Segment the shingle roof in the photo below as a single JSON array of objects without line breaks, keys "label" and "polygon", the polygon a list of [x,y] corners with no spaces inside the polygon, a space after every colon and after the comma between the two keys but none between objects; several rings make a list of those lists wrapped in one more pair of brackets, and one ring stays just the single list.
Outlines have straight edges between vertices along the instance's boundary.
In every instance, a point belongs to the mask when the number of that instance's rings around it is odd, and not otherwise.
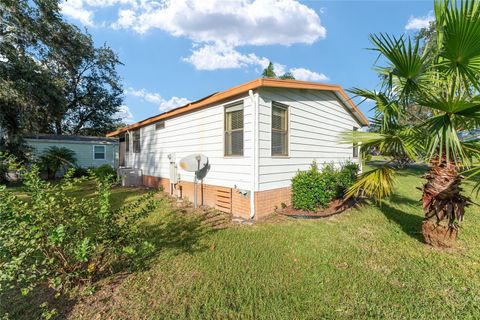
[{"label": "shingle roof", "polygon": [[24,137],[28,139],[45,140],[70,141],[83,142],[93,142],[91,143],[100,142],[105,142],[114,143],[118,141],[114,138],[103,137],[95,136],[85,136],[65,135],[43,134],[37,134],[33,135],[28,135]]}]

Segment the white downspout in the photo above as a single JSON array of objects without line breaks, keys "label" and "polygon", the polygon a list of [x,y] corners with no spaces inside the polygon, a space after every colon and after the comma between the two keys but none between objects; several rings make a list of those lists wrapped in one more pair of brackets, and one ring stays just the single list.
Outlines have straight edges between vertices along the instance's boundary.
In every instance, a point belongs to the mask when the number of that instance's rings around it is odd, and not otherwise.
[{"label": "white downspout", "polygon": [[251,183],[250,204],[250,219],[253,219],[255,215],[255,201],[256,179],[257,181],[256,173],[257,139],[257,110],[258,102],[254,95],[252,90],[249,90],[249,95],[251,99],[253,111],[252,110],[253,118],[252,124],[253,128],[252,135],[253,135],[252,148],[252,155],[251,178]]}]

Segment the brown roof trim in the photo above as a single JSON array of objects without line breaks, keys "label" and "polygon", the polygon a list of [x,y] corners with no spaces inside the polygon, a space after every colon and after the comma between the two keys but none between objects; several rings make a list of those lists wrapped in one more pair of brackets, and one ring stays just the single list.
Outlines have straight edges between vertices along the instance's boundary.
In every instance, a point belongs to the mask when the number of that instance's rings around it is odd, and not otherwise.
[{"label": "brown roof trim", "polygon": [[284,80],[268,78],[259,78],[251,81],[221,92],[216,93],[201,99],[152,117],[109,133],[108,132],[107,137],[115,136],[123,132],[151,124],[155,122],[191,111],[212,104],[248,91],[262,87],[284,88],[295,89],[315,90],[332,91],[336,92],[353,110],[357,117],[363,125],[368,125],[369,123],[367,119],[347,95],[342,88],[338,85],[323,84],[315,82],[311,82],[294,80]]}]

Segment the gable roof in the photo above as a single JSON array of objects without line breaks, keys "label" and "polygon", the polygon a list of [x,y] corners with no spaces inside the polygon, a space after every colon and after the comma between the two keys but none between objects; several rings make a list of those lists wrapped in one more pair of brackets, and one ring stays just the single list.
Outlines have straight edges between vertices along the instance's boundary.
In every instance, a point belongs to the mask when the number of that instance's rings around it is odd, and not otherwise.
[{"label": "gable roof", "polygon": [[310,90],[333,91],[336,95],[350,110],[359,123],[366,127],[369,124],[367,119],[339,85],[324,84],[316,82],[311,82],[295,80],[284,80],[269,78],[259,78],[227,90],[215,93],[201,99],[141,121],[112,132],[108,133],[107,137],[115,136],[123,132],[141,127],[168,118],[210,105],[240,94],[256,89],[264,87],[275,88],[298,89]]}]

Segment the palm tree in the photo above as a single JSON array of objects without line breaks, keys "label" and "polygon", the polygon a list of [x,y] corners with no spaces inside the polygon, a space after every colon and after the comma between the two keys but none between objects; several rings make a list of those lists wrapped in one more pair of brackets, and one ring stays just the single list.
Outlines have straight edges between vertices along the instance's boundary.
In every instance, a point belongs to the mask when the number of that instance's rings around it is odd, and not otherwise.
[{"label": "palm tree", "polygon": [[75,166],[76,161],[75,152],[65,147],[52,146],[45,150],[39,158],[40,165],[47,173],[47,179],[53,179],[61,168],[66,168]]},{"label": "palm tree", "polygon": [[[479,148],[460,139],[458,133],[463,131],[480,127],[480,2],[466,0],[459,3],[442,0],[436,0],[434,4],[435,14],[435,33],[436,39],[422,48],[420,39],[413,40],[404,36],[398,37],[381,34],[370,36],[374,48],[380,55],[379,61],[384,61],[387,65],[380,65],[376,68],[382,79],[381,92],[371,92],[354,89],[354,93],[376,101],[377,112],[381,113],[385,106],[390,106],[385,117],[381,118],[380,125],[384,126],[394,123],[396,127],[392,130],[386,130],[375,133],[370,132],[350,134],[349,142],[362,142],[363,148],[375,146],[387,156],[393,150],[400,152],[414,160],[428,162],[429,169],[425,176],[426,182],[423,187],[422,203],[425,216],[422,226],[422,231],[425,241],[430,244],[440,246],[450,245],[452,240],[457,239],[458,223],[464,216],[465,208],[471,201],[461,193],[461,170],[471,170],[475,173],[479,172],[478,165],[475,161],[480,153]],[[379,199],[391,194],[395,171],[391,164],[387,163],[381,167],[365,173],[348,192],[349,196],[361,193]],[[418,125],[405,125],[398,128],[395,123],[406,114],[411,106],[420,106],[428,110],[430,117]],[[399,110],[396,114],[392,110],[392,104]],[[372,93],[371,97],[366,97],[366,93]]]}]

